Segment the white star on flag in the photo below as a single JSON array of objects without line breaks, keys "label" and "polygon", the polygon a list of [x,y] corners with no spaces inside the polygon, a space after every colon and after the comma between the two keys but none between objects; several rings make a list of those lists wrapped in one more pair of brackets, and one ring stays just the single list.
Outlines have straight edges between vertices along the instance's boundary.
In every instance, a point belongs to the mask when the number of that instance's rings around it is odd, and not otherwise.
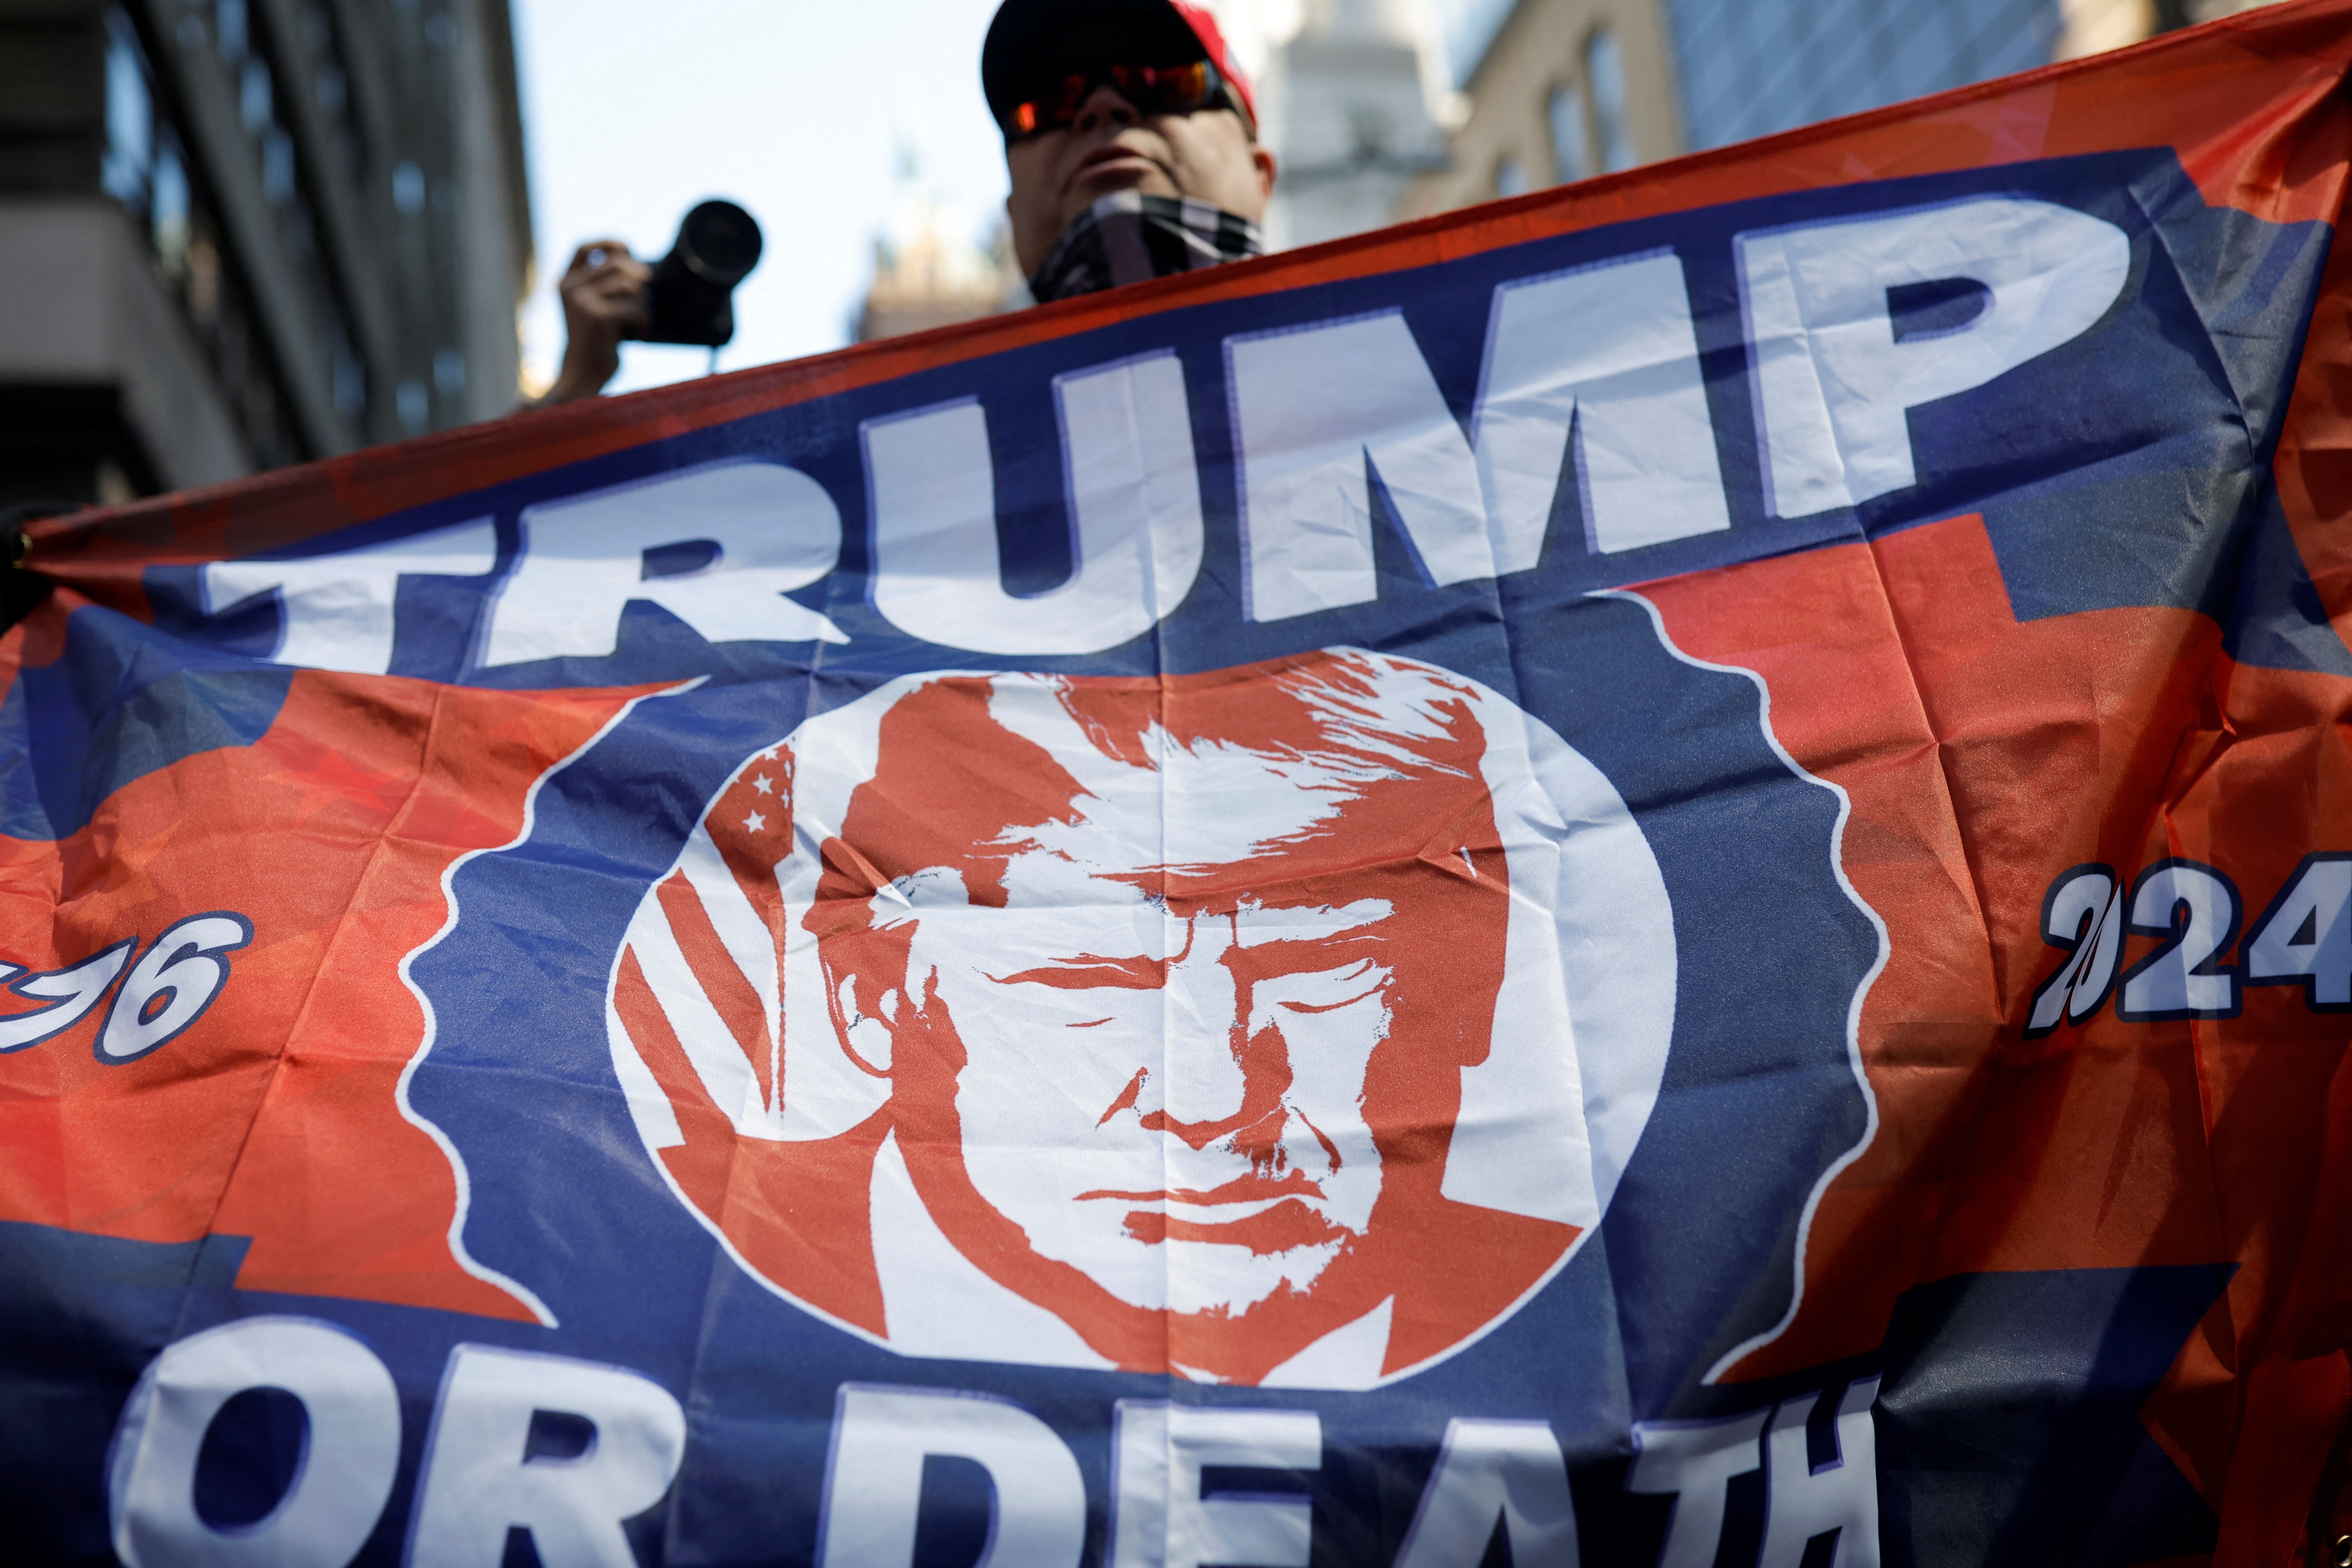
[{"label": "white star on flag", "polygon": [[744,826],[747,830],[755,833],[762,830],[766,825],[764,817],[757,812],[753,812],[745,818]]}]

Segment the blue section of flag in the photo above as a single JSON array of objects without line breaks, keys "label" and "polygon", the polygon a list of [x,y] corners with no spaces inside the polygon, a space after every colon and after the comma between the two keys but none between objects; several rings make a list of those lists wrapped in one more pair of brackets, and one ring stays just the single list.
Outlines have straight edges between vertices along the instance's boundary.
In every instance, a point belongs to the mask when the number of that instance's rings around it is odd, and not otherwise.
[{"label": "blue section of flag", "polygon": [[66,647],[55,662],[22,669],[0,703],[0,833],[28,841],[65,838],[81,830],[105,799],[123,785],[205,750],[253,744],[271,727],[285,699],[291,670],[255,665],[229,651],[186,641],[102,607],[79,608],[67,621]]},{"label": "blue section of flag", "polygon": [[[388,1363],[402,1394],[402,1459],[391,1501],[354,1568],[397,1564],[434,1403],[450,1350],[465,1342],[638,1365],[695,1413],[688,1468],[670,1498],[631,1529],[643,1562],[805,1562],[813,1547],[836,1381],[898,1376],[887,1352],[780,1339],[758,1287],[722,1279],[704,1302],[708,1255],[658,1251],[638,1261],[635,1293],[684,1302],[675,1324],[640,1319],[629,1333],[593,1315],[554,1330],[362,1302],[235,1289],[241,1240],[163,1246],[0,1223],[0,1274],[17,1283],[0,1302],[0,1500],[19,1560],[58,1568],[109,1563],[104,1477],[112,1429],[144,1363],[165,1342],[240,1317],[284,1312],[342,1324]],[[2141,1425],[2138,1413],[2230,1277],[2228,1267],[2172,1267],[1962,1275],[1913,1289],[1899,1299],[1879,1352],[1791,1378],[1714,1390],[1709,1407],[1725,1415],[1843,1386],[1849,1376],[1884,1373],[1876,1420],[1883,1547],[1889,1568],[1955,1568],[1986,1563],[2105,1568],[2211,1551],[2215,1518]],[[1390,1562],[1427,1481],[1446,1418],[1465,1413],[1558,1418],[1509,1372],[1554,1348],[1526,1341],[1497,1348],[1496,1373],[1435,1395],[1346,1400],[1257,1392],[1252,1406],[1320,1405],[1327,1434],[1327,1465],[1303,1485],[1317,1505],[1318,1565]],[[1595,1568],[1649,1568],[1660,1548],[1666,1516],[1656,1500],[1625,1492],[1622,1438],[1600,1447],[1570,1446],[1584,1561]],[[1043,1403],[1034,1372],[940,1363],[937,1374],[973,1392],[997,1391],[1046,1415],[1081,1459],[1099,1551],[1110,1398],[1160,1394],[1157,1379],[1118,1379]],[[945,1477],[926,1489],[923,1537],[939,1547],[984,1536],[989,1494]],[[1734,1482],[1725,1544],[1734,1554],[1760,1538],[1761,1486]],[[225,1491],[254,1479],[225,1468],[214,1482]]]},{"label": "blue section of flag", "polygon": [[[792,597],[831,616],[852,640],[845,647],[707,645],[667,612],[643,602],[629,608],[613,658],[453,670],[457,626],[473,627],[480,589],[446,584],[447,609],[405,604],[399,668],[504,687],[625,684],[756,665],[782,674],[812,662],[880,675],[935,666],[942,656],[877,616],[870,601],[870,503],[857,431],[865,421],[971,397],[985,409],[995,459],[994,495],[1004,584],[1014,595],[1049,591],[1070,574],[1071,535],[1052,384],[1056,375],[1139,355],[1172,352],[1183,366],[1208,532],[1207,562],[1187,604],[1150,637],[1088,658],[947,655],[959,667],[1140,672],[1208,669],[1334,644],[1392,649],[1469,635],[1500,638],[1507,603],[1684,574],[1866,537],[1969,512],[1982,512],[2021,619],[2129,605],[2174,605],[2227,617],[2228,574],[2258,507],[2330,231],[2322,224],[2276,225],[2205,203],[2168,150],[2089,155],[1775,196],[1561,236],[1417,268],[1171,310],[670,437],[356,529],[334,542],[354,544],[488,514],[507,527],[529,505],[720,459],[751,457],[791,465],[818,479],[837,506],[846,532],[837,571]],[[1604,556],[1587,551],[1575,484],[1564,484],[1541,565],[1521,576],[1434,588],[1393,523],[1376,530],[1376,601],[1269,624],[1244,618],[1234,435],[1223,345],[1228,338],[1391,310],[1400,311],[1454,416],[1467,426],[1478,388],[1493,292],[1496,285],[1664,248],[1678,257],[1686,275],[1732,529]],[[2094,329],[1977,388],[1913,409],[1908,421],[1919,482],[1853,509],[1786,521],[1768,515],[1733,237],[1743,232],[1893,212],[1984,196],[2025,196],[2072,206],[2117,226],[2132,241],[2132,273],[2122,301]],[[169,614],[193,637],[252,647],[245,620],[207,622],[182,608]],[[192,605],[187,569],[156,569],[157,602]]]}]

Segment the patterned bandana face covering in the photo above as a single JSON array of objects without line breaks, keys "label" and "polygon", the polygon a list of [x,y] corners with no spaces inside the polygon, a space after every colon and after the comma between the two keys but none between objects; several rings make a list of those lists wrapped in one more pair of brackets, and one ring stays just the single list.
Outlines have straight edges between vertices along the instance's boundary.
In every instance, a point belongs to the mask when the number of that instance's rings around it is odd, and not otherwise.
[{"label": "patterned bandana face covering", "polygon": [[1203,201],[1124,191],[1102,197],[1070,225],[1028,282],[1032,297],[1043,303],[1262,255],[1265,249],[1259,226]]}]

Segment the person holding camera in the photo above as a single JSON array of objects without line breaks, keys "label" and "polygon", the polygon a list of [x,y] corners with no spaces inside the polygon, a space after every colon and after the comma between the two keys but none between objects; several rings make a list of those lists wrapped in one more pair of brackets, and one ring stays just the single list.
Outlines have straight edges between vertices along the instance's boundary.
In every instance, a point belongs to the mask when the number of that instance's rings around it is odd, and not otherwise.
[{"label": "person holding camera", "polygon": [[[1005,139],[1012,241],[1033,296],[1040,304],[1262,254],[1262,217],[1277,174],[1275,156],[1257,142],[1254,97],[1213,16],[1191,0],[1003,0],[982,46],[982,77],[990,108]],[[620,342],[647,332],[654,270],[613,239],[581,246],[560,284],[568,336],[560,374],[540,406],[598,395],[618,368]]]},{"label": "person holding camera", "polygon": [[633,257],[625,242],[610,238],[592,241],[578,247],[558,287],[568,336],[557,379],[532,406],[553,405],[599,395],[619,368],[621,341],[642,335],[650,321],[646,292],[653,277],[653,268]]}]

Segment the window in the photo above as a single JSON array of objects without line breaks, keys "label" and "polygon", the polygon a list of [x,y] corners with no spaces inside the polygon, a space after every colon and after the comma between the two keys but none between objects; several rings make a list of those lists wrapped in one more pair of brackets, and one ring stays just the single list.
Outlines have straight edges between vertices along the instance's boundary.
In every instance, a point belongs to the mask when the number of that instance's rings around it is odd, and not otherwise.
[{"label": "window", "polygon": [[153,99],[147,61],[128,16],[117,10],[108,16],[108,46],[105,64],[107,139],[102,161],[101,187],[138,215],[145,208],[154,151]]},{"label": "window", "polygon": [[1494,179],[1496,195],[1500,198],[1524,195],[1529,188],[1529,181],[1523,163],[1516,157],[1505,156],[1497,163]]},{"label": "window", "polygon": [[340,28],[327,0],[302,0],[299,25],[303,50],[310,62],[314,100],[331,142],[331,158],[342,165],[339,172],[352,183],[360,183],[364,170],[363,150],[352,95],[351,77]]},{"label": "window", "polygon": [[1565,183],[1584,179],[1593,172],[1582,93],[1575,86],[1562,85],[1550,93],[1548,108],[1556,181]]},{"label": "window", "polygon": [[192,195],[183,154],[176,137],[168,132],[159,140],[149,192],[151,240],[156,260],[166,279],[175,282],[184,277],[191,234]]},{"label": "window", "polygon": [[181,137],[159,107],[152,71],[134,24],[119,7],[108,13],[105,71],[107,142],[102,159],[101,188],[119,201],[144,230],[158,271],[167,284],[184,293],[193,225],[197,217]]},{"label": "window", "polygon": [[266,136],[275,124],[274,81],[267,63],[256,58],[247,58],[238,74],[238,99],[240,118],[247,132],[257,138]]},{"label": "window", "polygon": [[261,144],[262,183],[264,195],[273,207],[286,209],[299,200],[297,183],[295,152],[291,137],[282,127],[272,125]]},{"label": "window", "polygon": [[413,216],[423,211],[426,202],[426,180],[421,169],[414,161],[403,160],[395,165],[392,173],[391,184],[394,206],[402,215]]},{"label": "window", "polygon": [[[128,7],[116,6],[107,14],[104,186],[142,228],[156,276],[177,304],[231,401],[257,461],[267,468],[311,455],[298,432],[252,295],[194,166]],[[367,381],[348,319],[325,268],[303,187],[295,142],[278,120],[276,81],[257,48],[245,0],[211,0],[212,36],[239,118],[251,139],[260,186],[277,220],[278,237],[308,298],[336,410],[359,435],[366,408]]]},{"label": "window", "polygon": [[[308,192],[312,182],[286,119],[288,99],[278,70],[265,44],[283,45],[286,40],[256,26],[247,0],[215,0],[215,47],[229,75],[241,122],[251,142],[262,194],[275,217],[278,243],[300,282],[320,350],[325,359],[332,403],[353,437],[363,433],[368,385],[364,364],[354,347],[355,332],[327,261]],[[317,45],[334,46],[331,20],[314,21],[306,16],[301,26],[314,74],[334,68],[336,85],[321,90],[339,102],[349,84],[331,61],[320,66]],[[331,132],[341,142],[342,126],[331,124]],[[352,157],[339,147],[334,156]]]},{"label": "window", "polygon": [[1594,31],[1584,50],[1586,73],[1592,96],[1601,168],[1606,173],[1633,167],[1639,162],[1626,121],[1627,96],[1621,48],[1612,33],[1604,28]]},{"label": "window", "polygon": [[215,10],[215,40],[219,56],[225,64],[234,66],[243,59],[249,47],[248,18],[246,0],[216,0]]},{"label": "window", "polygon": [[409,379],[400,383],[396,392],[396,405],[398,416],[404,432],[413,435],[424,433],[429,426],[430,405],[428,394],[423,381]]}]

